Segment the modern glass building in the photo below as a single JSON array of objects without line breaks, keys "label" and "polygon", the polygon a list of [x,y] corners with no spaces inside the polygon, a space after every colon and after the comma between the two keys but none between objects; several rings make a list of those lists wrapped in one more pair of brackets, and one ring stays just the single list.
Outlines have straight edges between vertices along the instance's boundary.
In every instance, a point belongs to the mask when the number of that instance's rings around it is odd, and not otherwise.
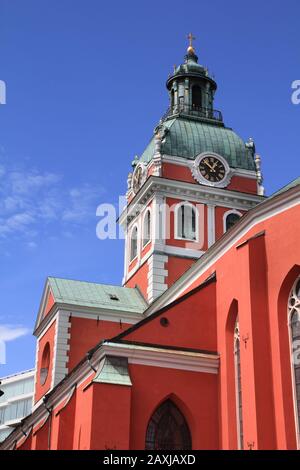
[{"label": "modern glass building", "polygon": [[33,396],[34,380],[34,369],[29,370],[5,377],[0,378],[1,386],[0,384],[0,389],[3,393],[0,397],[0,442],[4,440],[18,423],[26,416],[31,413]]}]

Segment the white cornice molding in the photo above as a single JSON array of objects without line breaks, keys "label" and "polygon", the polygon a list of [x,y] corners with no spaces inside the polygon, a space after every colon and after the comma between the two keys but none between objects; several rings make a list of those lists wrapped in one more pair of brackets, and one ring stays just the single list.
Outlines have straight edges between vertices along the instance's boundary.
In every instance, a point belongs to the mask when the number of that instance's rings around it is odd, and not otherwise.
[{"label": "white cornice molding", "polygon": [[108,355],[127,357],[130,364],[134,364],[183,370],[206,373],[218,374],[219,365],[219,355],[215,354],[207,354],[198,352],[177,350],[161,348],[159,346],[153,347],[133,344],[113,343],[108,342],[103,344],[103,351]]},{"label": "white cornice molding", "polygon": [[[102,360],[106,355],[122,357],[127,357],[129,363],[150,366],[190,371],[202,373],[206,373],[217,374],[219,367],[219,355],[215,354],[209,354],[198,352],[167,349],[151,346],[115,343],[107,341],[101,344],[94,352],[90,362],[87,359],[79,365],[59,384],[56,387],[46,401],[47,409],[56,408],[67,398],[71,388],[77,384],[78,387],[96,374]],[[22,427],[25,432],[36,426],[49,415],[44,403],[40,403],[40,405],[34,409],[33,413],[26,418]],[[0,450],[8,450],[14,447],[14,442],[21,442],[24,437],[20,426],[0,445]],[[91,363],[96,370],[96,372],[91,369]]]},{"label": "white cornice molding", "polygon": [[151,314],[175,300],[221,257],[243,238],[246,234],[258,224],[287,210],[300,204],[300,185],[287,192],[283,193],[273,198],[267,199],[264,203],[257,206],[242,217],[240,221],[236,224],[217,241],[209,250],[204,253],[198,262],[197,262],[187,271],[164,293],[149,307],[145,313],[149,316]]},{"label": "white cornice molding", "polygon": [[207,204],[211,204],[241,210],[248,210],[254,207],[267,198],[258,195],[225,189],[212,187],[168,179],[151,176],[146,182],[139,192],[122,213],[119,219],[121,225],[129,226],[130,221],[139,214],[150,199],[154,193],[167,197],[175,198]]}]

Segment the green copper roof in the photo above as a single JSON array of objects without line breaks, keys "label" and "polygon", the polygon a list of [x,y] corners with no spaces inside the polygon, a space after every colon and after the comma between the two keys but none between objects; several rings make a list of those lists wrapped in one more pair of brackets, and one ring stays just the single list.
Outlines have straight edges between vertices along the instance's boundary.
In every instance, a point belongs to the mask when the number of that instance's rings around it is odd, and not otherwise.
[{"label": "green copper roof", "polygon": [[[255,169],[251,151],[247,149],[242,139],[232,130],[219,125],[215,125],[203,122],[199,120],[194,120],[181,117],[178,117],[164,121],[162,125],[166,131],[162,146],[162,153],[168,155],[176,156],[192,160],[201,153],[211,151],[223,156],[231,167],[251,170]],[[140,158],[143,162],[148,162],[152,159],[154,152],[154,136]]]},{"label": "green copper roof", "polygon": [[147,304],[138,289],[130,288],[79,281],[78,281],[49,277],[48,280],[54,297],[56,302],[89,307],[102,308],[137,313],[143,313],[147,307]]},{"label": "green copper roof", "polygon": [[273,197],[278,195],[296,186],[300,185],[300,177],[297,178],[286,185],[282,188],[271,195],[270,197]]},{"label": "green copper roof", "polygon": [[106,356],[103,362],[102,366],[96,376],[94,377],[93,382],[102,383],[114,384],[131,386],[132,384],[129,374],[128,369],[128,360],[126,357],[122,357]]}]

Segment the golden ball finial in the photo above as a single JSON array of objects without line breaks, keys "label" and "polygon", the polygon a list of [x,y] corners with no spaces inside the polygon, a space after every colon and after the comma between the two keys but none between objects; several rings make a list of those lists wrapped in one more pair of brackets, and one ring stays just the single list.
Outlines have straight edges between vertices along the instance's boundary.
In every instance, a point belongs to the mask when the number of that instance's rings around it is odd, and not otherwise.
[{"label": "golden ball finial", "polygon": [[193,40],[195,40],[195,37],[191,34],[193,33],[189,33],[187,37],[189,41],[189,45],[187,49],[187,53],[190,54],[195,54],[195,50],[193,46]]}]

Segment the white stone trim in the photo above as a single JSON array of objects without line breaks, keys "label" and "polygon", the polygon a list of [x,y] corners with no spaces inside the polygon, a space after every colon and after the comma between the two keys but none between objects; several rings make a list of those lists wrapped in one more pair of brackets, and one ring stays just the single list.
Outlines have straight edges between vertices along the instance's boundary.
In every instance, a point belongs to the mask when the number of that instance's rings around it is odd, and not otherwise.
[{"label": "white stone trim", "polygon": [[[129,252],[128,263],[129,261],[128,267],[129,267],[131,263],[132,263],[139,258],[139,252],[140,254],[139,245],[139,240],[140,238],[139,225],[137,221],[136,222],[132,227],[130,230],[129,241]],[[136,250],[137,250],[136,254],[132,259],[132,236],[135,229],[137,234],[136,243]]]},{"label": "white stone trim", "polygon": [[[152,208],[149,206],[147,206],[147,207],[142,215],[142,224],[141,222],[142,227],[141,246],[141,250],[143,250],[152,240],[152,227],[153,221],[152,212]],[[144,244],[145,227],[145,223],[146,217],[149,212],[150,214],[150,225],[149,240]]]},{"label": "white stone trim", "polygon": [[69,359],[69,347],[68,343],[70,339],[71,324],[70,320],[70,316],[67,312],[59,311],[57,315],[57,319],[55,327],[55,333],[53,353],[53,359],[52,376],[51,389],[55,387],[65,376],[68,372],[67,364]]},{"label": "white stone trim", "polygon": [[223,214],[223,233],[227,232],[226,231],[226,222],[227,216],[231,214],[235,214],[239,216],[240,217],[244,216],[243,215],[241,212],[234,209],[229,209],[228,211]]},{"label": "white stone trim", "polygon": [[219,367],[219,355],[168,349],[162,348],[130,344],[114,343],[110,343],[109,341],[103,344],[103,353],[113,356],[127,357],[130,364],[134,364],[183,370],[206,373],[217,374]]},{"label": "white stone trim", "polygon": [[165,267],[165,262],[166,264],[168,260],[168,256],[153,253],[152,257],[148,259],[148,286],[147,291],[148,301],[151,302],[157,297],[163,293],[168,287],[166,281],[168,275],[168,271]]},{"label": "white stone trim", "polygon": [[211,204],[207,204],[207,230],[208,244],[208,248],[214,244],[216,240],[215,229],[215,205]]},{"label": "white stone trim", "polygon": [[178,247],[171,245],[165,245],[164,247],[164,251],[166,254],[176,256],[188,258],[193,258],[197,259],[201,257],[204,253],[204,251],[191,249],[183,247]]}]

